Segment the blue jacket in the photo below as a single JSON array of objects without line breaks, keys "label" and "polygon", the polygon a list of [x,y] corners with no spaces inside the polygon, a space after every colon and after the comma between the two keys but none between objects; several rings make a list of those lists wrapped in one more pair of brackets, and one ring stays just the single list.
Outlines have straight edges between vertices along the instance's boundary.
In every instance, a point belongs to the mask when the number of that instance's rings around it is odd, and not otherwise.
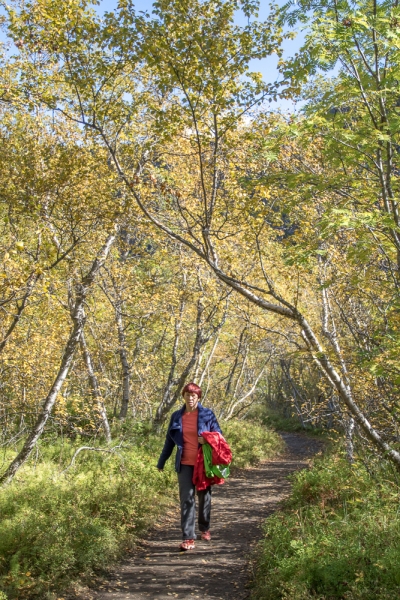
[{"label": "blue jacket", "polygon": [[[177,446],[177,450],[175,460],[175,470],[180,473],[183,447],[182,415],[184,414],[186,406],[184,405],[182,408],[174,412],[171,417],[166,436],[166,440],[157,465],[157,469],[163,469],[166,462],[171,455],[175,445]],[[204,407],[198,402],[198,433],[199,437],[205,431],[222,433],[217,420],[212,410]]]}]

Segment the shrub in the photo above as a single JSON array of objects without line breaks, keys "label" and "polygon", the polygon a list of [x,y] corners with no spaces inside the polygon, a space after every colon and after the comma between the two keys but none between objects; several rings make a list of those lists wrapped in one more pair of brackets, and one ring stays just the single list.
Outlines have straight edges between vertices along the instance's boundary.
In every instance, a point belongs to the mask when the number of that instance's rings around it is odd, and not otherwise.
[{"label": "shrub", "polygon": [[[91,575],[94,571],[108,566],[132,546],[177,494],[176,476],[173,457],[169,460],[163,473],[158,472],[155,465],[163,443],[163,437],[152,434],[146,424],[138,424],[132,427],[125,423],[120,429],[124,439],[124,445],[113,453],[86,451],[80,453],[73,467],[65,471],[81,441],[49,440],[42,442],[39,449],[41,460],[37,466],[30,464],[24,466],[10,485],[0,489],[0,590],[0,600],[52,597],[52,590],[63,590],[74,581]],[[229,423],[225,432],[234,447],[235,465],[245,466],[273,452],[279,444],[276,436],[253,424]]]},{"label": "shrub", "polygon": [[175,487],[175,477],[171,467],[161,474],[155,468],[155,457],[159,443],[152,447],[156,452],[151,452],[148,448],[138,447],[110,455],[90,452],[80,454],[75,467],[63,474],[59,472],[59,466],[47,458],[36,468],[25,468],[11,485],[3,489],[0,498],[0,510],[2,517],[0,528],[0,575],[1,587],[12,597],[21,597],[37,594],[43,596],[52,586],[61,587],[71,579],[106,566],[132,545],[165,505]]},{"label": "shrub", "polygon": [[273,456],[279,451],[283,449],[284,445],[279,435],[264,426],[252,421],[239,421],[233,420],[220,423],[224,436],[232,449],[233,457],[232,466],[242,468],[258,464],[263,458],[267,458]]},{"label": "shrub", "polygon": [[293,492],[284,510],[268,518],[264,528],[265,536],[259,546],[253,599],[274,600],[284,599],[297,600],[318,599],[322,600],[347,599],[351,600],[394,599],[399,597],[400,587],[400,573],[398,566],[400,559],[400,528],[398,491],[396,485],[387,478],[378,485],[360,464],[351,466],[340,456],[335,455],[316,460],[313,469],[293,475]]}]

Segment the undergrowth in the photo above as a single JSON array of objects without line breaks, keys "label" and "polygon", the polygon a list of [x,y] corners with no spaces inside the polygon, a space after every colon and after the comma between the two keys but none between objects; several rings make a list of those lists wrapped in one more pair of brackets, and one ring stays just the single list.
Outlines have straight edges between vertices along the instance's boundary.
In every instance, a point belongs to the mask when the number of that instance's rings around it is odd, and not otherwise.
[{"label": "undergrowth", "polygon": [[277,431],[292,432],[301,432],[309,435],[326,437],[330,436],[330,430],[321,423],[307,421],[303,423],[292,409],[289,413],[284,407],[279,409],[270,406],[266,404],[256,405],[250,413],[250,417],[262,424]]},{"label": "undergrowth", "polygon": [[[166,506],[176,500],[177,490],[173,456],[168,462],[164,471],[160,473],[155,466],[164,438],[151,433],[148,427],[139,425],[132,428],[126,422],[120,432],[124,437],[121,447],[110,453],[83,451],[77,457],[74,465],[67,469],[77,448],[84,445],[96,446],[83,440],[43,440],[39,447],[39,460],[34,459],[20,470],[12,483],[0,490],[0,599],[57,598],[56,594],[76,581],[90,577],[93,573],[108,566],[130,549]],[[234,465],[242,467],[258,462],[261,458],[270,456],[280,448],[280,441],[277,435],[255,424],[230,422],[223,424],[224,434],[233,447]],[[118,440],[111,447],[121,445]]]},{"label": "undergrowth", "polygon": [[378,480],[369,474],[360,462],[352,466],[340,455],[332,455],[316,459],[312,469],[300,472],[293,476],[294,484],[292,494],[283,511],[277,513],[268,519],[264,528],[264,537],[258,548],[253,596],[253,600],[337,600],[398,600],[400,593],[400,519],[399,488],[389,467],[382,469]]},{"label": "undergrowth", "polygon": [[273,456],[279,451],[283,449],[283,443],[280,437],[276,433],[262,425],[253,421],[233,421],[222,422],[221,426],[224,436],[229,442],[233,455],[233,459],[232,466],[242,468],[258,464],[263,458],[267,458]]}]

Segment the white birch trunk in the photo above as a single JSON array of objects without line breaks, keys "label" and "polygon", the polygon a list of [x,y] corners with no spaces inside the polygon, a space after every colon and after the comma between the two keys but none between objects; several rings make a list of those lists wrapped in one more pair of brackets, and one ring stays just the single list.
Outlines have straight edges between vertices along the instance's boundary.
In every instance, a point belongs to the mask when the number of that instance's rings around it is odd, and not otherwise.
[{"label": "white birch trunk", "polygon": [[105,407],[102,397],[96,374],[93,366],[93,362],[85,338],[84,331],[81,332],[80,344],[85,363],[87,370],[92,392],[93,399],[96,405],[97,410],[100,417],[105,436],[107,443],[111,442],[111,432]]},{"label": "white birch trunk", "polygon": [[44,401],[42,410],[32,431],[21,450],[0,478],[0,483],[9,482],[14,476],[18,470],[27,460],[40,437],[44,429],[57,397],[68,374],[74,355],[76,348],[79,344],[85,321],[84,304],[90,289],[100,268],[104,263],[115,240],[115,233],[108,236],[104,245],[93,263],[89,272],[82,280],[78,287],[75,301],[72,312],[73,327],[64,351],[59,370],[48,394]]}]

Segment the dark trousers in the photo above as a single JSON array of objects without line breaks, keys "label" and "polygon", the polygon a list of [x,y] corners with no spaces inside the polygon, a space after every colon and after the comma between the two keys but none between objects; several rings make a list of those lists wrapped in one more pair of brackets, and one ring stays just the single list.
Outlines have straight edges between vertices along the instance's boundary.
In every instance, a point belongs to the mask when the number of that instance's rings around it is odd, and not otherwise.
[{"label": "dark trousers", "polygon": [[[195,487],[192,482],[194,466],[185,465],[181,465],[181,469],[178,476],[181,512],[181,523],[183,539],[196,539],[195,528],[195,516],[196,510],[195,491]],[[210,526],[211,500],[211,488],[210,486],[205,490],[197,492],[198,498],[198,523],[200,532],[208,531]]]}]

